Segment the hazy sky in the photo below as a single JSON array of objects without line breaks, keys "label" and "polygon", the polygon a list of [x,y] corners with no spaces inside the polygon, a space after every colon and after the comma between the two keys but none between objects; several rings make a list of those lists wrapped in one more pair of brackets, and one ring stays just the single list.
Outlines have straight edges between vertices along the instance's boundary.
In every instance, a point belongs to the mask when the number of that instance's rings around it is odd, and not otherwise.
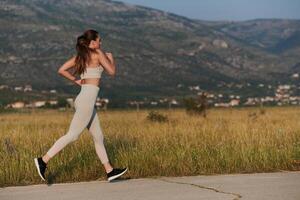
[{"label": "hazy sky", "polygon": [[296,19],[300,19],[300,0],[117,0],[120,1],[155,8],[166,11],[193,18],[207,20],[245,20],[259,18],[273,18]]}]

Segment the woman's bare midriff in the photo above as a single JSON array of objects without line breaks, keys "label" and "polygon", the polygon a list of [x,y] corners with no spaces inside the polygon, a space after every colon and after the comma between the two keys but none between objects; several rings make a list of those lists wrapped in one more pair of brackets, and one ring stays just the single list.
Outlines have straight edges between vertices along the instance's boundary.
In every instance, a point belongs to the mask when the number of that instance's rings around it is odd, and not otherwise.
[{"label": "woman's bare midriff", "polygon": [[100,81],[100,79],[98,78],[85,78],[87,79],[82,79],[81,82],[81,84],[91,84],[99,87]]}]

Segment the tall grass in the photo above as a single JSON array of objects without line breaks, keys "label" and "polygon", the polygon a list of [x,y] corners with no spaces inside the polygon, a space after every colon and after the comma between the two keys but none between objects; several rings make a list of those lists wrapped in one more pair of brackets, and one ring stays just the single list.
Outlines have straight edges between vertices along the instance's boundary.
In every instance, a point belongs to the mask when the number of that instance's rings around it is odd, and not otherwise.
[{"label": "tall grass", "polygon": [[[156,176],[172,176],[235,173],[268,172],[283,170],[300,170],[300,108],[294,107],[287,108],[266,108],[263,113],[257,108],[229,109],[210,109],[206,118],[187,115],[184,110],[159,110],[169,119],[164,123],[153,122],[147,119],[148,111],[144,109],[138,113],[134,111],[114,111],[98,112],[101,125],[105,139],[105,143],[110,161],[116,167],[129,166],[129,171],[126,176],[133,178]],[[59,137],[66,133],[73,115],[73,111],[61,112],[51,110],[20,113],[6,113],[0,114],[0,138],[1,144],[0,161],[0,186],[36,184],[41,182],[34,165],[33,158],[44,154],[54,143]],[[76,141],[68,145],[49,162],[46,175],[49,183],[82,181],[100,179],[105,179],[105,172],[96,154],[90,133],[86,129]]]}]

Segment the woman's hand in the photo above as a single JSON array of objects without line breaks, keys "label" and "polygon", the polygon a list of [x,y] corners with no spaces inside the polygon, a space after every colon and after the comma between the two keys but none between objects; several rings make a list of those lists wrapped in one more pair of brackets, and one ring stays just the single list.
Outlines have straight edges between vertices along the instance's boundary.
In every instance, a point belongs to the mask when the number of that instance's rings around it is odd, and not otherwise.
[{"label": "woman's hand", "polygon": [[81,86],[82,84],[82,79],[79,79],[74,81],[77,85]]}]

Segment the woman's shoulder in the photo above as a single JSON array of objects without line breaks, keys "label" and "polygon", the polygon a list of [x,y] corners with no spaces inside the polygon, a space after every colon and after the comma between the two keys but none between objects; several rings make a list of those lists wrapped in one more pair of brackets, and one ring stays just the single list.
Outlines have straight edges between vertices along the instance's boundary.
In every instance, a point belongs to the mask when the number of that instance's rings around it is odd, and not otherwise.
[{"label": "woman's shoulder", "polygon": [[100,54],[99,56],[100,52],[99,51],[95,52],[97,51],[94,51],[91,56],[91,59],[90,64],[91,62],[93,66],[97,66],[95,65],[100,66],[101,65],[100,58]]},{"label": "woman's shoulder", "polygon": [[104,55],[105,57],[105,52],[104,54],[103,50],[99,49],[96,49],[96,50],[93,57],[100,63],[101,63],[101,60],[102,62]]}]

